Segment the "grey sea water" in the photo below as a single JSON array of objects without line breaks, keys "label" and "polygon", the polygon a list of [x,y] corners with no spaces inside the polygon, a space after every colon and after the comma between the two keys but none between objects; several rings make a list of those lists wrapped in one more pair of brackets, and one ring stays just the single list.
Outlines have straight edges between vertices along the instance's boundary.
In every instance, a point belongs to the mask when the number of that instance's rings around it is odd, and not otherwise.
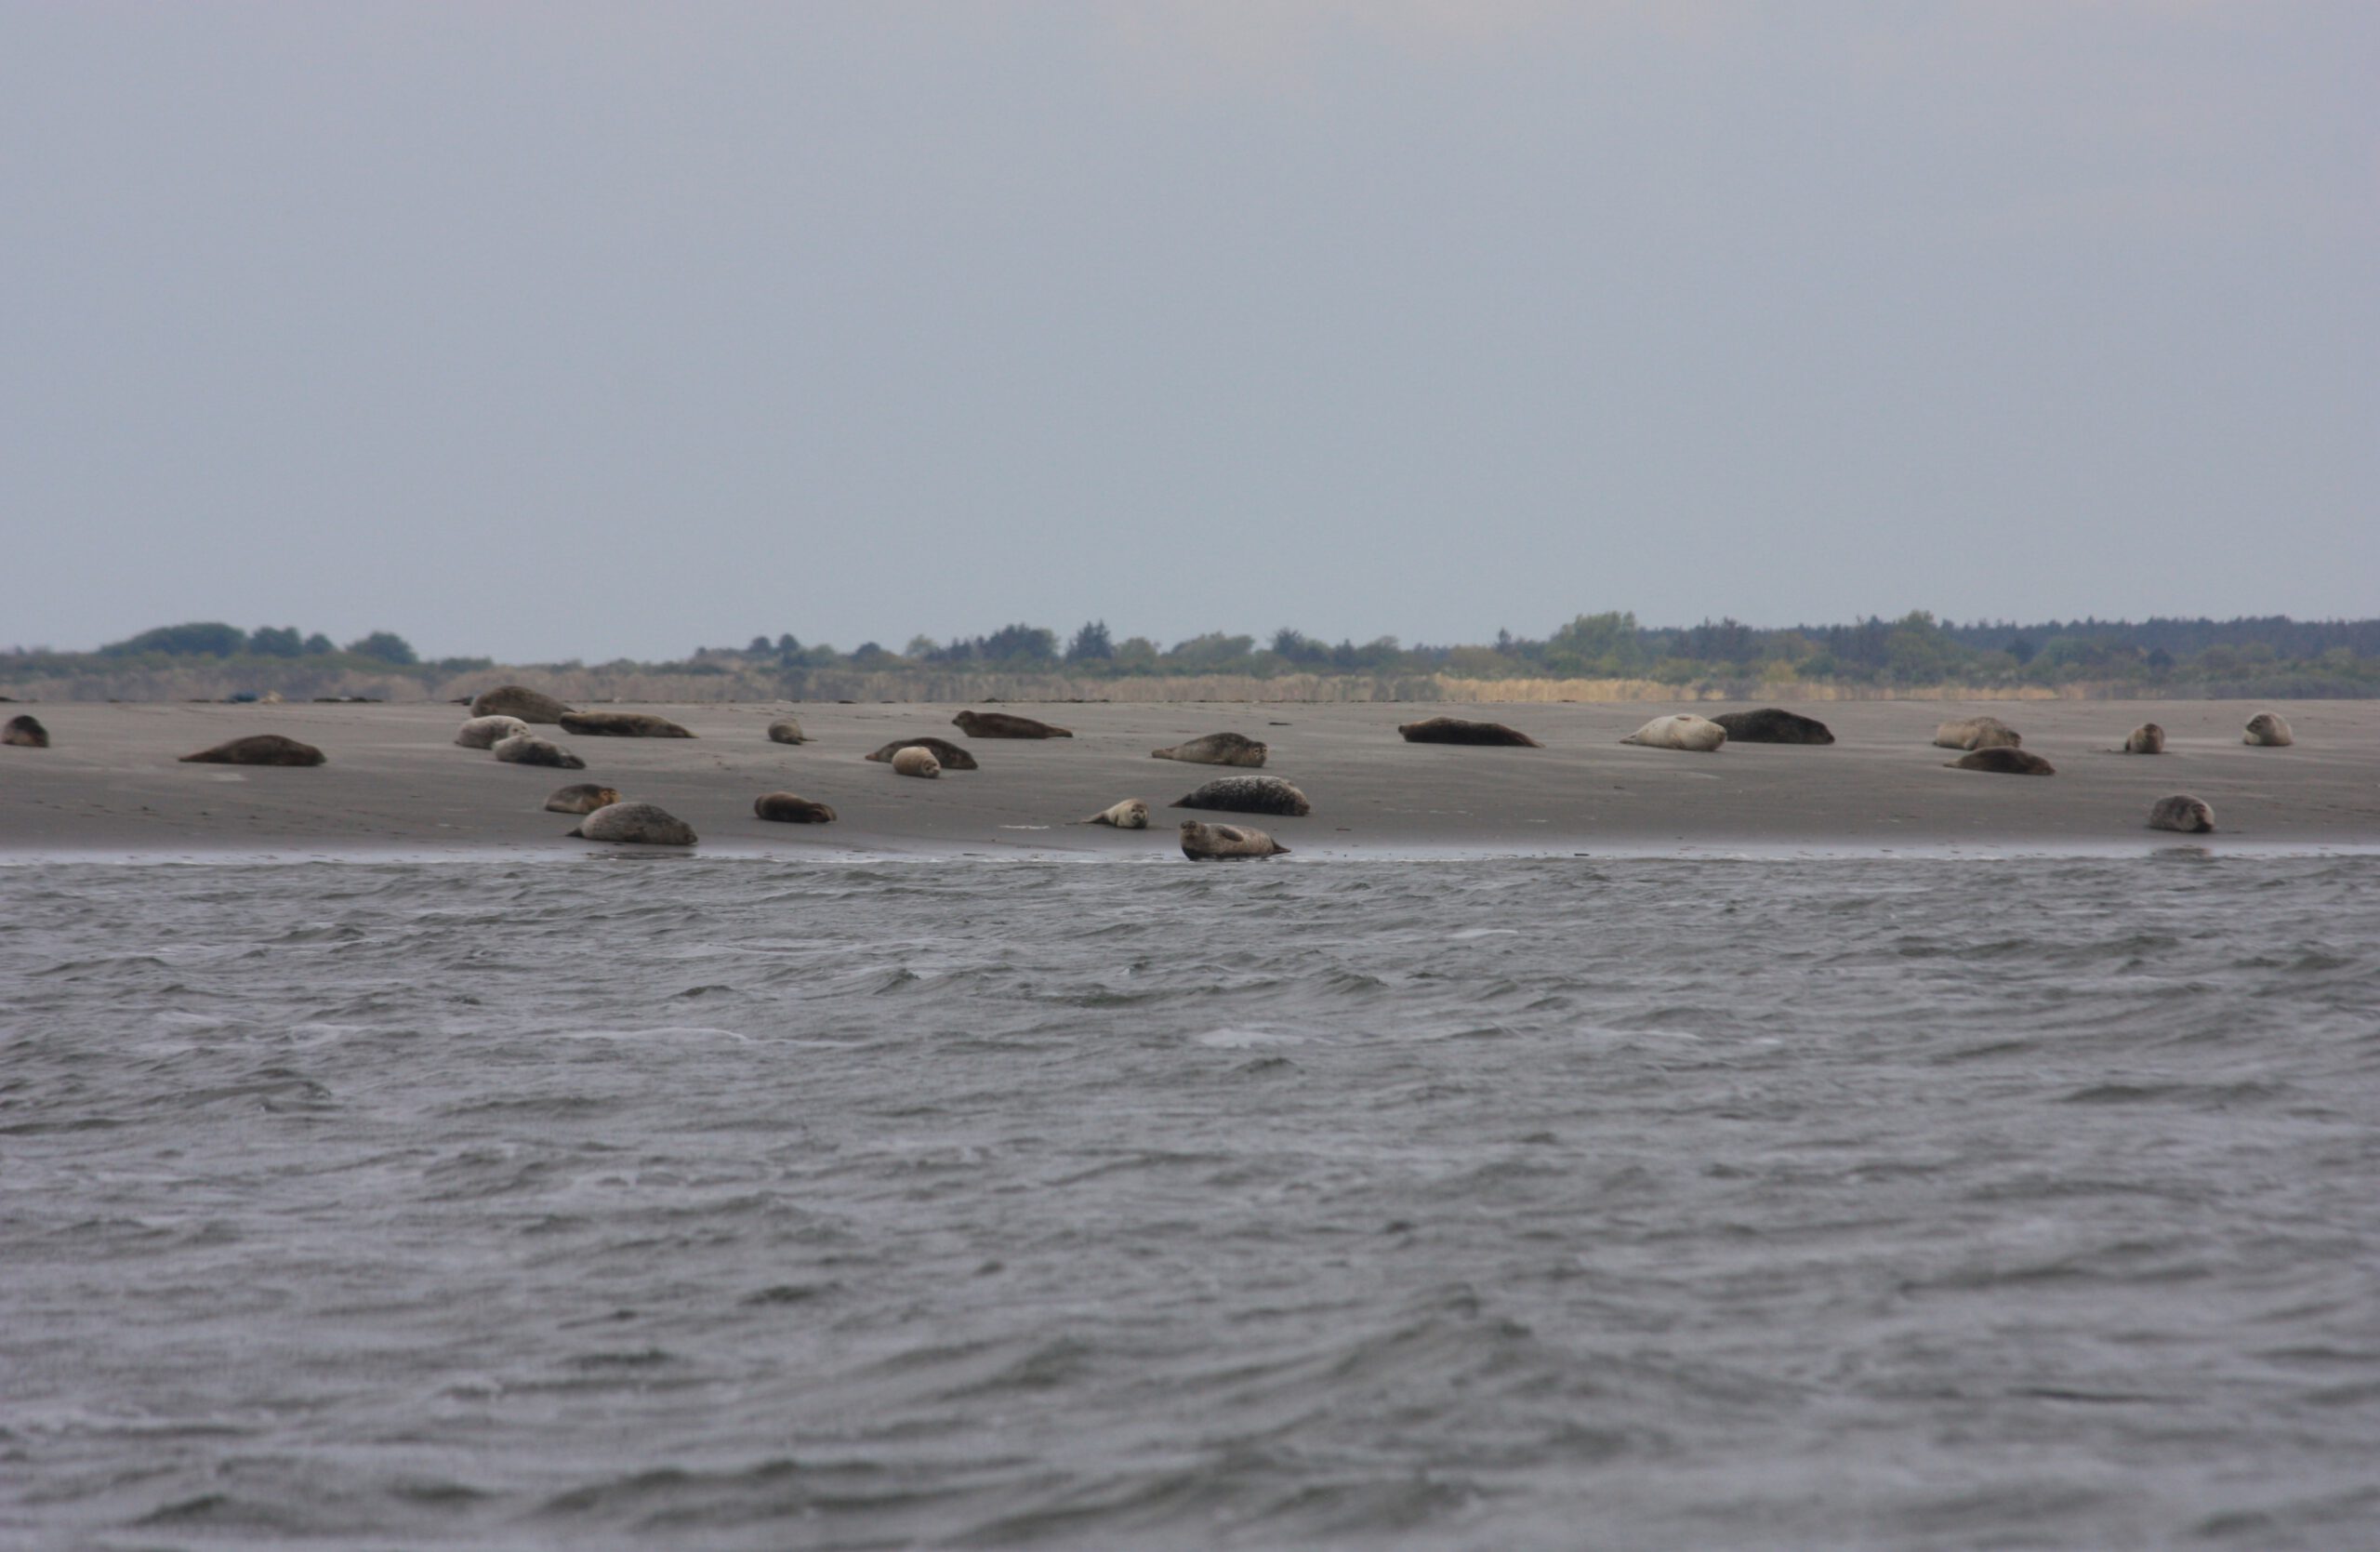
[{"label": "grey sea water", "polygon": [[0,1544],[43,1547],[2365,1547],[2380,1544],[2380,857],[2207,856],[2184,849],[2145,857],[1794,860],[772,861],[666,857],[0,868]]}]

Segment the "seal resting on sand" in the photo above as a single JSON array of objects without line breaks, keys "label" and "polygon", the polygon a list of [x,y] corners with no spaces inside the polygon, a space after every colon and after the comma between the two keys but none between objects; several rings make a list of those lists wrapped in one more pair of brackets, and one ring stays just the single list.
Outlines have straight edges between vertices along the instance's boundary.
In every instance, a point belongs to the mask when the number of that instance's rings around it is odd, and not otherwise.
[{"label": "seal resting on sand", "polygon": [[1539,740],[1501,723],[1468,721],[1442,716],[1399,725],[1397,731],[1407,742],[1462,745],[1543,748]]},{"label": "seal resting on sand", "polygon": [[1956,761],[1946,763],[1946,768],[1992,773],[2034,776],[2051,776],[2056,774],[2054,766],[2042,756],[2007,746],[1990,746],[1970,751]]},{"label": "seal resting on sand", "polygon": [[2147,723],[2135,729],[2126,738],[2122,752],[2133,754],[2162,754],[2165,747],[2165,732],[2159,723]]},{"label": "seal resting on sand", "polygon": [[1074,736],[1070,730],[1021,716],[998,712],[979,712],[970,710],[959,712],[952,720],[954,724],[971,736],[988,738],[1038,739]]},{"label": "seal resting on sand", "polygon": [[575,770],[586,768],[584,761],[551,741],[533,734],[519,733],[501,739],[492,746],[492,752],[497,761],[529,765]]},{"label": "seal resting on sand", "polygon": [[2211,807],[2203,801],[2187,794],[2176,794],[2159,800],[2152,807],[2148,821],[2148,828],[2188,833],[2212,832],[2215,827]]},{"label": "seal resting on sand", "polygon": [[1260,767],[1264,764],[1269,751],[1267,745],[1234,732],[1210,734],[1170,748],[1157,749],[1151,751],[1153,758],[1229,766]]},{"label": "seal resting on sand", "polygon": [[510,715],[496,714],[469,719],[458,728],[454,742],[459,747],[485,749],[505,737],[529,732],[529,724],[521,719]]},{"label": "seal resting on sand", "polygon": [[1210,781],[1174,803],[1170,806],[1304,817],[1312,813],[1309,801],[1300,789],[1282,778],[1272,776],[1231,776]]},{"label": "seal resting on sand", "polygon": [[1193,860],[1254,858],[1288,854],[1289,850],[1261,830],[1234,825],[1211,825],[1187,819],[1180,824],[1180,840],[1184,856]]},{"label": "seal resting on sand", "polygon": [[20,714],[10,719],[0,732],[0,743],[9,746],[40,749],[50,748],[49,735],[43,723],[30,714]]},{"label": "seal resting on sand", "polygon": [[1713,719],[1726,733],[1730,742],[1821,746],[1836,742],[1831,729],[1820,721],[1777,708],[1765,708],[1754,710],[1726,713]]},{"label": "seal resting on sand", "polygon": [[546,811],[575,815],[586,815],[622,801],[620,793],[609,787],[592,784],[577,784],[558,789],[549,796],[543,806]]},{"label": "seal resting on sand", "polygon": [[799,745],[808,740],[798,721],[790,717],[772,721],[767,730],[767,736],[770,741],[791,745]]},{"label": "seal resting on sand", "polygon": [[232,739],[198,752],[180,757],[181,762],[270,766],[311,767],[325,764],[325,757],[320,749],[280,735],[265,734]]},{"label": "seal resting on sand", "polygon": [[470,703],[470,712],[473,717],[501,714],[513,716],[531,723],[556,723],[569,708],[553,697],[521,685],[504,685],[481,693]]},{"label": "seal resting on sand", "polygon": [[2000,720],[1987,715],[1941,723],[1932,741],[1935,746],[1948,749],[1969,749],[2001,747],[2021,747],[2021,736]]},{"label": "seal resting on sand", "polygon": [[831,806],[786,791],[766,793],[754,801],[754,812],[762,820],[794,823],[823,823],[835,821],[837,816]]},{"label": "seal resting on sand", "polygon": [[2247,723],[2242,739],[2243,744],[2260,747],[2285,747],[2294,744],[2294,737],[2288,723],[2279,715],[2268,711],[2256,713]]},{"label": "seal resting on sand", "polygon": [[615,803],[595,810],[567,835],[594,841],[692,847],[698,840],[691,827],[656,804],[643,802]]},{"label": "seal resting on sand", "polygon": [[959,746],[936,737],[919,737],[899,740],[887,744],[864,758],[870,762],[889,763],[901,749],[919,747],[931,752],[945,770],[970,771],[979,769],[978,763],[971,754]]},{"label": "seal resting on sand", "polygon": [[560,725],[566,732],[588,736],[647,737],[692,738],[695,736],[680,724],[657,715],[636,712],[572,710],[563,712],[559,719]]},{"label": "seal resting on sand", "polygon": [[920,777],[937,777],[943,768],[932,750],[913,744],[896,750],[890,761],[895,775]]},{"label": "seal resting on sand", "polygon": [[1653,748],[1704,752],[1718,750],[1726,741],[1729,734],[1719,723],[1692,714],[1676,714],[1654,719],[1620,742]]},{"label": "seal resting on sand", "polygon": [[1133,799],[1119,802],[1109,808],[1078,823],[1108,826],[1118,829],[1144,829],[1148,827],[1149,816],[1148,804],[1143,800]]}]

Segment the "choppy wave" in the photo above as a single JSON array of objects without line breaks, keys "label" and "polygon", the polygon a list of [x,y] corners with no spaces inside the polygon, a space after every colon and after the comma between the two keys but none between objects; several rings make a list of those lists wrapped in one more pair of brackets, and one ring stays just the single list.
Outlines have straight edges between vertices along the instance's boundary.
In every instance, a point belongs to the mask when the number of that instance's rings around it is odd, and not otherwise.
[{"label": "choppy wave", "polygon": [[2380,1224],[2380,858],[1340,861],[1210,869],[1102,861],[670,859],[14,869],[0,884],[0,1539],[61,1545],[1377,1547],[2356,1545],[2380,1517],[2380,1343],[2371,1289]]}]

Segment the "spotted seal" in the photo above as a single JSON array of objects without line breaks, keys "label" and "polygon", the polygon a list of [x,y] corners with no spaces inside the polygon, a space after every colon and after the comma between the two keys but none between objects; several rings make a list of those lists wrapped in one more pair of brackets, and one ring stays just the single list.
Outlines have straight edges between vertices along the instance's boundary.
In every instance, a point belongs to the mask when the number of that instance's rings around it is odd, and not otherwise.
[{"label": "spotted seal", "polygon": [[767,728],[767,736],[770,741],[791,745],[800,745],[809,740],[797,720],[791,717],[784,717],[772,722]]},{"label": "spotted seal", "polygon": [[2294,736],[2288,723],[2279,714],[2268,711],[2255,714],[2247,723],[2242,737],[2243,744],[2257,747],[2286,747],[2294,744]]},{"label": "spotted seal", "polygon": [[1152,758],[1228,766],[1261,767],[1265,763],[1269,750],[1267,745],[1235,732],[1221,732],[1201,736],[1172,747],[1151,750]]},{"label": "spotted seal", "polygon": [[2148,828],[2188,833],[2211,832],[2215,829],[2214,818],[2210,805],[2196,797],[2186,794],[2175,794],[2160,800],[2153,805],[2148,819]]},{"label": "spotted seal", "polygon": [[2154,723],[2145,723],[2126,736],[2122,751],[2130,754],[2162,754],[2165,749],[2166,736],[2162,726]]},{"label": "spotted seal", "polygon": [[615,803],[591,812],[567,835],[600,842],[691,847],[698,842],[694,829],[658,805],[644,802]]},{"label": "spotted seal", "polygon": [[620,793],[610,787],[593,784],[577,784],[558,789],[549,796],[543,806],[545,811],[583,816],[622,801]]},{"label": "spotted seal", "polygon": [[179,757],[182,763],[196,763],[267,766],[309,767],[324,765],[327,761],[322,749],[281,735],[264,734],[235,738],[197,752]]},{"label": "spotted seal", "polygon": [[1405,741],[1415,743],[1542,748],[1538,740],[1505,724],[1441,716],[1399,725],[1397,731]]},{"label": "spotted seal", "polygon": [[586,768],[585,761],[552,741],[533,734],[518,733],[498,740],[491,748],[495,758],[500,762],[544,767],[576,770]]},{"label": "spotted seal", "polygon": [[1297,787],[1277,776],[1230,776],[1208,782],[1169,806],[1303,817],[1311,814],[1310,801]]},{"label": "spotted seal", "polygon": [[1246,827],[1185,820],[1180,825],[1180,841],[1184,856],[1193,860],[1258,858],[1289,854],[1289,850],[1263,831]]}]

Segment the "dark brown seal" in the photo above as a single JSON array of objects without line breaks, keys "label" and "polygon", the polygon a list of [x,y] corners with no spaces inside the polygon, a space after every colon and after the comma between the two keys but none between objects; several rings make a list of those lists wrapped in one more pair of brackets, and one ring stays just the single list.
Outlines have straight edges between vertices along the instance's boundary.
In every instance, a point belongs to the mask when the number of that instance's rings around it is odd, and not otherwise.
[{"label": "dark brown seal", "polygon": [[1276,776],[1232,776],[1212,780],[1175,802],[1170,806],[1303,817],[1311,814],[1311,805],[1304,793],[1286,780]]},{"label": "dark brown seal", "polygon": [[559,724],[566,732],[588,736],[692,738],[695,736],[680,724],[657,715],[636,712],[566,710],[559,716]]},{"label": "dark brown seal", "polygon": [[1262,830],[1233,825],[1212,825],[1186,819],[1180,826],[1180,840],[1184,856],[1193,860],[1258,858],[1287,854],[1290,851]]},{"label": "dark brown seal", "polygon": [[523,733],[512,735],[498,740],[491,749],[496,761],[536,766],[575,770],[586,768],[585,761],[549,740],[535,735]]},{"label": "dark brown seal", "polygon": [[1074,736],[1070,730],[1021,716],[999,712],[980,712],[970,710],[959,712],[952,720],[954,724],[971,736],[985,738],[1037,739]]},{"label": "dark brown seal", "polygon": [[1268,746],[1235,732],[1223,732],[1200,736],[1179,745],[1152,750],[1152,758],[1230,766],[1261,767],[1265,763],[1269,751]]},{"label": "dark brown seal", "polygon": [[2046,760],[2036,754],[2010,746],[1991,746],[1972,750],[1954,762],[1946,763],[1946,768],[2015,775],[2047,776],[2056,775],[2055,767]]},{"label": "dark brown seal", "polygon": [[510,715],[531,723],[557,723],[569,708],[554,697],[521,685],[504,685],[481,693],[470,703],[470,714],[474,717],[492,715]]},{"label": "dark brown seal", "polygon": [[832,823],[838,816],[829,805],[788,792],[780,791],[764,794],[755,800],[754,808],[757,817],[765,820],[792,823]]},{"label": "dark brown seal", "polygon": [[2211,807],[2203,801],[2187,794],[2177,794],[2162,799],[2153,806],[2148,820],[2149,828],[2188,833],[2211,832],[2215,828]]},{"label": "dark brown seal", "polygon": [[913,737],[894,740],[865,757],[867,761],[889,763],[896,753],[903,749],[915,747],[929,749],[944,770],[975,770],[980,768],[973,757],[961,747],[937,737]]},{"label": "dark brown seal", "polygon": [[283,736],[267,734],[239,737],[180,758],[181,762],[268,766],[309,767],[325,764],[325,756],[319,749]]},{"label": "dark brown seal", "polygon": [[1442,716],[1400,725],[1397,730],[1407,742],[1462,745],[1543,748],[1538,740],[1505,724],[1464,720]]},{"label": "dark brown seal", "polygon": [[0,745],[38,749],[50,748],[50,736],[44,724],[31,714],[20,714],[10,719],[0,732]]},{"label": "dark brown seal", "polygon": [[1817,746],[1831,745],[1836,741],[1830,728],[1820,721],[1777,708],[1765,708],[1753,710],[1728,713],[1711,719],[1726,729],[1730,742]]}]

